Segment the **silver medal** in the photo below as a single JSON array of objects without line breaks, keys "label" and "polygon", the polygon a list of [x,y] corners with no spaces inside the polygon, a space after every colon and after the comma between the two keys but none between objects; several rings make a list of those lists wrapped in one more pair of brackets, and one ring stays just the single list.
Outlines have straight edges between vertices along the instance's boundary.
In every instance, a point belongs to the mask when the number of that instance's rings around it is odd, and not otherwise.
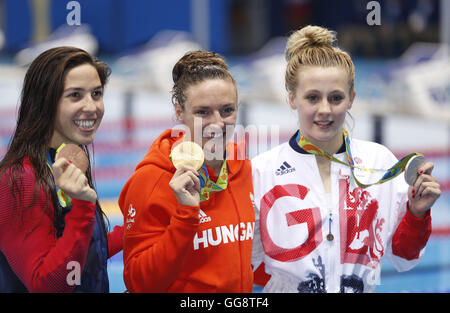
[{"label": "silver medal", "polygon": [[411,158],[406,165],[404,174],[405,180],[410,186],[413,186],[418,176],[418,170],[420,167],[425,161],[425,157],[421,155],[418,155]]}]

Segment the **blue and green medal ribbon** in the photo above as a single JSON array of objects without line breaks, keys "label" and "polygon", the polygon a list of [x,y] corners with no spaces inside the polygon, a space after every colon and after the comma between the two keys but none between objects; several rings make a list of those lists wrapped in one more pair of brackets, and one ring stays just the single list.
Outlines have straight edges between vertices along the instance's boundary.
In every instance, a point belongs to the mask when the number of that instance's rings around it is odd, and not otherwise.
[{"label": "blue and green medal ribbon", "polygon": [[198,171],[201,186],[200,197],[200,202],[208,200],[210,193],[223,191],[227,188],[228,182],[228,173],[227,169],[226,160],[224,160],[216,182],[212,181],[209,177],[209,174],[205,164],[204,163]]},{"label": "blue and green medal ribbon", "polygon": [[[405,171],[408,161],[412,158],[418,155],[424,156],[419,153],[412,153],[399,160],[395,165],[388,169],[374,169],[364,168],[356,166],[351,152],[350,145],[350,138],[348,134],[348,131],[344,129],[343,132],[344,140],[346,151],[347,163],[340,160],[336,158],[331,154],[316,146],[310,142],[302,135],[300,130],[297,136],[296,141],[299,147],[305,151],[311,154],[321,156],[331,161],[350,167],[352,176],[358,186],[362,188],[366,188],[373,185],[381,184],[390,180],[396,177],[400,174]],[[363,184],[355,177],[354,172],[354,168],[361,170],[373,173],[378,172],[385,172],[381,179],[376,182],[368,184]]]},{"label": "blue and green medal ribbon", "polygon": [[[72,205],[72,201],[70,197],[64,194],[64,193],[60,188],[56,187],[58,200],[62,208],[63,207],[64,208]],[[47,158],[46,162],[52,174],[53,174],[53,170],[51,158],[49,151],[47,154]],[[56,152],[58,152],[65,146],[64,142],[57,150]]]}]

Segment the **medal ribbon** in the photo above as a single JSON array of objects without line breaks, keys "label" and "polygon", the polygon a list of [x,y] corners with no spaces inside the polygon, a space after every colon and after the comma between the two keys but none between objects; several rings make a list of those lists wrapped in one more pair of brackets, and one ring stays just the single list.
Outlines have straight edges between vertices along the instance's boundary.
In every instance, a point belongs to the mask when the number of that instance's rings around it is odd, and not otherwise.
[{"label": "medal ribbon", "polygon": [[216,182],[214,182],[209,178],[209,174],[205,164],[201,165],[203,166],[198,170],[201,187],[200,196],[200,203],[209,199],[209,194],[214,192],[218,192],[222,191],[226,189],[228,184],[228,174],[226,162],[226,159],[225,159],[221,168],[218,178]]},{"label": "medal ribbon", "polygon": [[[58,187],[56,185],[58,200],[62,208],[64,208],[68,206],[71,206],[72,204],[71,198],[65,195],[63,191]],[[53,171],[51,159],[50,152],[47,153],[47,158],[46,162],[52,174],[53,174]],[[57,150],[57,152],[62,148],[65,144],[62,144]]]},{"label": "medal ribbon", "polygon": [[[350,145],[350,138],[347,130],[343,129],[344,140],[346,151],[346,155],[348,163],[342,161],[336,158],[331,154],[316,146],[310,142],[299,132],[296,139],[299,147],[305,151],[311,154],[321,156],[326,158],[331,161],[350,167],[352,176],[358,186],[362,188],[366,188],[373,185],[381,184],[392,179],[396,177],[400,174],[405,171],[406,166],[409,160],[413,157],[417,155],[423,155],[419,153],[412,153],[406,156],[396,163],[395,165],[388,169],[372,169],[364,168],[356,166],[351,152]],[[378,181],[374,183],[366,184],[361,183],[354,175],[354,168],[373,173],[378,172],[385,172],[382,178]]]}]

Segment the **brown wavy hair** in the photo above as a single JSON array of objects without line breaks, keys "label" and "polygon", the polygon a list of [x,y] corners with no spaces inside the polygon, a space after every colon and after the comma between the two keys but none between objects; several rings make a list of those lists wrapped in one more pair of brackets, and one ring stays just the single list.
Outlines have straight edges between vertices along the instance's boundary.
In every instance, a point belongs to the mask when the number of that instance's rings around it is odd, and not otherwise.
[{"label": "brown wavy hair", "polygon": [[217,53],[206,51],[197,50],[188,52],[174,65],[172,72],[172,76],[174,84],[172,91],[172,104],[179,103],[183,111],[186,98],[185,94],[188,87],[209,79],[222,79],[231,81],[236,88],[236,82],[228,70],[228,66],[223,57]]}]

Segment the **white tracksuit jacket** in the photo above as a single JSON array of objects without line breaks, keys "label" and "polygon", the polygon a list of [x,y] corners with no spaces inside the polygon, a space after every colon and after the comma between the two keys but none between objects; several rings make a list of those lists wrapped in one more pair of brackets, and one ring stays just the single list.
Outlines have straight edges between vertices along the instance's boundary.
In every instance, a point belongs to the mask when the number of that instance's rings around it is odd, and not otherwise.
[{"label": "white tracksuit jacket", "polygon": [[[297,146],[295,133],[290,141],[255,157],[252,161],[256,225],[254,238],[252,263],[255,269],[264,261],[266,272],[272,276],[263,292],[373,292],[379,280],[381,257],[386,256],[398,271],[407,271],[417,264],[424,251],[424,247],[420,247],[415,259],[410,260],[394,255],[392,247],[392,238],[406,212],[407,194],[408,187],[402,174],[386,183],[362,189],[357,186],[351,175],[350,168],[331,161],[331,193],[326,196],[314,155],[308,154]],[[371,142],[353,139],[350,146],[356,165],[365,168],[388,169],[399,160],[384,146]],[[378,181],[384,173],[372,173],[356,169],[355,175],[361,183],[370,183]],[[333,156],[343,161],[346,159],[345,147]],[[334,239],[327,240],[330,229]],[[428,212],[429,226],[431,232],[431,218]],[[409,212],[409,217],[415,219]]]}]

